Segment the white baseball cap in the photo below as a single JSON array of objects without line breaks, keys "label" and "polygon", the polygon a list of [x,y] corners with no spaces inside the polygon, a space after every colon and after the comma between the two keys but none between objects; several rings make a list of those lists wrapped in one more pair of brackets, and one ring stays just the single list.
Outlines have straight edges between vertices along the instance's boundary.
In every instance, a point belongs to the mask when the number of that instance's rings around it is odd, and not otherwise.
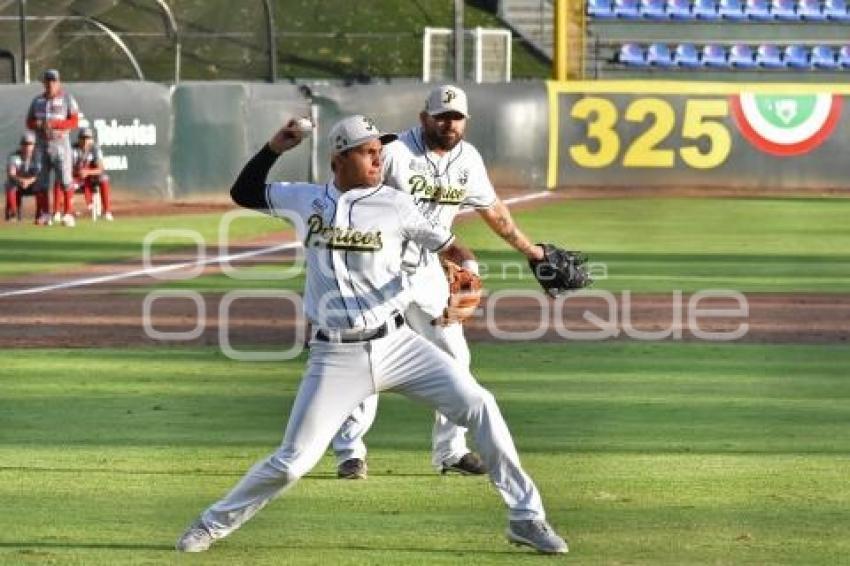
[{"label": "white baseball cap", "polygon": [[469,118],[466,93],[459,87],[452,85],[441,85],[431,90],[426,100],[425,111],[432,116],[450,112],[456,112],[462,114],[464,117]]},{"label": "white baseball cap", "polygon": [[351,148],[356,147],[372,139],[378,139],[382,144],[386,144],[397,139],[397,135],[381,133],[372,119],[361,115],[352,115],[339,121],[330,129],[329,140],[332,153],[339,153]]}]

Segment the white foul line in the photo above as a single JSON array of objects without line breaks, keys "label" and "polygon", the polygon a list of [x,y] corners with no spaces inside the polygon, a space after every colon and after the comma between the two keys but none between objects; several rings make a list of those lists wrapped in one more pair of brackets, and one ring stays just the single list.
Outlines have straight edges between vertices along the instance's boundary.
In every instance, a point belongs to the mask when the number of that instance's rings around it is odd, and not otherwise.
[{"label": "white foul line", "polygon": [[[226,263],[276,252],[300,248],[302,243],[297,242],[286,242],[268,247],[234,254],[228,254],[190,261],[140,269],[95,277],[85,278],[23,289],[0,292],[0,298],[30,295],[81,287],[90,286],[143,276],[149,276],[217,263]],[[518,197],[508,198],[503,201],[507,206],[550,196],[550,191],[544,191]],[[459,215],[471,213],[471,209],[460,211]]]}]

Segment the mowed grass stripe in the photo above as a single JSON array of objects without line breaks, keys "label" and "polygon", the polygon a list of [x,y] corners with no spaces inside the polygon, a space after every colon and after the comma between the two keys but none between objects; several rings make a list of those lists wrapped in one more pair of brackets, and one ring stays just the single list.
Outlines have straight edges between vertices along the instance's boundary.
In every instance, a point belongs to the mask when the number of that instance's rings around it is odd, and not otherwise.
[{"label": "mowed grass stripe", "polygon": [[[499,399],[526,465],[543,492],[551,520],[569,536],[573,548],[570,559],[577,563],[703,564],[708,563],[835,564],[850,550],[846,470],[850,460],[850,380],[845,378],[850,352],[840,347],[739,345],[607,343],[603,344],[475,345],[475,371]],[[192,516],[229,489],[252,463],[272,450],[278,443],[304,363],[235,363],[211,349],[143,349],[139,350],[21,350],[0,371],[0,494],[8,520],[0,533],[0,563],[146,564],[179,562],[169,546]],[[235,535],[195,561],[203,563],[302,564],[336,563],[439,564],[510,564],[540,561],[503,543],[504,510],[495,493],[482,478],[442,478],[429,469],[431,411],[389,393],[382,397],[378,420],[370,436],[370,479],[360,483],[334,480],[334,460],[327,456],[307,478]]]},{"label": "mowed grass stripe", "polygon": [[[705,289],[729,289],[744,292],[805,292],[850,293],[850,223],[850,199],[692,199],[612,199],[561,201],[515,213],[519,225],[534,241],[549,241],[588,252],[597,278],[593,288],[615,292],[630,290],[634,292],[693,292]],[[511,250],[478,219],[456,225],[458,236],[478,254],[485,286],[490,291],[539,288],[521,255]],[[298,290],[304,285],[301,276],[281,281],[268,277],[269,266],[242,268],[255,279],[234,279],[220,274],[167,284],[169,288],[193,289],[206,292],[226,292],[234,289],[279,288]]]}]

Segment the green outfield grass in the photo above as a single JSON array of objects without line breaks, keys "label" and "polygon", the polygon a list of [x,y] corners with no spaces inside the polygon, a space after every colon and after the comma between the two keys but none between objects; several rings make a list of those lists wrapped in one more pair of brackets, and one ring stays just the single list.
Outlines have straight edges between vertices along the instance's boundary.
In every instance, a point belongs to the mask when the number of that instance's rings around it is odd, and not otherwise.
[{"label": "green outfield grass", "polygon": [[[209,214],[177,215],[154,217],[127,217],[111,222],[92,223],[83,219],[73,228],[58,226],[43,227],[29,224],[7,225],[0,229],[0,277],[21,275],[73,269],[91,263],[137,259],[142,257],[144,238],[156,229],[193,231],[209,245],[218,245],[219,225],[223,214]],[[231,239],[248,239],[284,229],[285,225],[278,220],[266,217],[241,218],[233,222],[229,231]],[[158,253],[196,245],[192,237],[178,234],[167,234],[156,239],[154,248]]]},{"label": "green outfield grass", "polygon": [[[688,199],[611,199],[564,201],[515,214],[519,225],[533,238],[587,251],[594,263],[594,274],[607,274],[607,278],[598,277],[594,288],[613,291],[658,292],[729,289],[747,292],[850,292],[850,199]],[[481,260],[486,287],[491,290],[538,287],[521,256],[508,248],[481,220],[458,223],[456,230],[463,242],[475,250]],[[299,290],[304,282],[300,277],[281,282],[272,281],[262,275],[270,267],[246,269],[257,279],[236,281],[224,275],[214,275],[173,284],[172,287],[193,288],[201,291],[222,292],[237,288],[280,287]]]},{"label": "green outfield grass", "polygon": [[[359,483],[333,479],[334,462],[326,456],[312,474],[233,536],[201,556],[178,556],[169,548],[187,523],[205,506],[231,488],[248,466],[278,445],[304,361],[255,364],[227,361],[214,349],[24,350],[6,358],[0,369],[0,489],[4,520],[0,535],[0,564],[539,564],[544,559],[506,545],[501,536],[505,518],[501,502],[483,478],[438,477],[429,470],[430,411],[394,395],[383,395],[377,423],[370,435],[370,479]],[[570,539],[572,552],[565,560],[579,564],[838,564],[850,553],[847,470],[850,463],[850,382],[846,376],[850,351],[836,347],[629,343],[538,345],[475,345],[474,364],[481,380],[497,395],[526,465],[543,492],[550,518]]]}]

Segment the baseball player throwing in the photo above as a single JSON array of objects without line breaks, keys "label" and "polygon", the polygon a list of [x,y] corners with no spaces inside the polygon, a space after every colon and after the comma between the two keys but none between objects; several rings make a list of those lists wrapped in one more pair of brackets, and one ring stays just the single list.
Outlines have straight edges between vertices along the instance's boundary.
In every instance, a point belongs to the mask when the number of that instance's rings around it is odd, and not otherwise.
[{"label": "baseball player throwing", "polygon": [[[532,261],[544,258],[542,248],[531,243],[515,224],[507,207],[497,196],[480,155],[474,146],[463,139],[469,115],[466,92],[452,84],[431,89],[420,117],[420,124],[400,134],[399,141],[384,147],[385,184],[413,196],[420,211],[430,220],[449,229],[461,207],[470,207],[476,210],[495,233]],[[467,368],[470,363],[470,352],[460,323],[432,324],[434,320],[440,318],[449,298],[449,289],[438,256],[412,242],[405,247],[403,268],[411,273],[412,303],[404,315],[412,328]],[[366,448],[363,437],[373,422],[377,408],[377,397],[370,397],[347,419],[332,442],[338,462],[338,477],[350,479],[366,478]],[[464,429],[437,412],[432,437],[432,466],[444,473],[454,471],[466,474],[486,473],[480,458],[467,447]],[[473,260],[467,260],[461,266],[477,274],[479,265]]]},{"label": "baseball player throwing", "polygon": [[[65,226],[75,226],[75,220],[72,208],[73,189],[72,164],[73,159],[71,145],[69,139],[69,131],[78,128],[79,108],[73,96],[62,89],[59,72],[55,69],[48,69],[43,75],[44,92],[34,98],[28,112],[26,122],[28,128],[35,131],[37,135],[36,151],[41,162],[41,169],[35,187],[37,207],[39,211],[39,223],[48,225],[51,221],[48,194],[52,172],[61,187],[61,195],[64,199],[64,214],[60,219]],[[55,208],[59,211],[59,206],[55,202]]]},{"label": "baseball player throwing", "polygon": [[294,221],[306,258],[305,313],[313,328],[308,364],[292,408],[282,444],[274,453],[257,463],[225,497],[205,510],[177,541],[178,551],[203,552],[216,540],[229,535],[284,489],[290,487],[318,462],[340,425],[360,402],[379,391],[394,391],[431,405],[451,420],[472,430],[493,484],[509,509],[508,539],[546,553],[566,553],[568,545],[548,526],[539,492],[521,466],[510,434],[492,394],[482,388],[465,367],[409,327],[403,314],[410,300],[401,267],[403,247],[408,240],[434,254],[446,249],[455,239],[449,230],[424,218],[410,197],[381,183],[381,145],[396,136],[382,135],[369,118],[353,115],[335,124],[330,133],[332,181],[325,185],[298,183],[265,183],[266,176],[279,155],[300,143],[303,134],[294,119],[278,132],[242,170],[231,191],[235,203]]}]

